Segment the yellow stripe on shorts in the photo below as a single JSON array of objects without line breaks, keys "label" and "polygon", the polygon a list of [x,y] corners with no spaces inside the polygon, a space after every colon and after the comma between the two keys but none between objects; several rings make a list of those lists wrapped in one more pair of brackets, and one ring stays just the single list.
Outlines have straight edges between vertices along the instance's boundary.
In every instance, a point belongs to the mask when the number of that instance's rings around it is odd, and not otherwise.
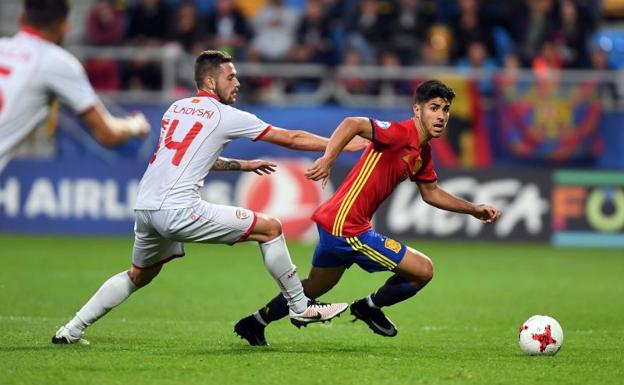
[{"label": "yellow stripe on shorts", "polygon": [[369,246],[364,244],[356,237],[346,238],[347,241],[352,248],[356,251],[360,252],[368,257],[372,260],[391,270],[395,268],[397,265],[396,263],[377,251],[373,249]]}]

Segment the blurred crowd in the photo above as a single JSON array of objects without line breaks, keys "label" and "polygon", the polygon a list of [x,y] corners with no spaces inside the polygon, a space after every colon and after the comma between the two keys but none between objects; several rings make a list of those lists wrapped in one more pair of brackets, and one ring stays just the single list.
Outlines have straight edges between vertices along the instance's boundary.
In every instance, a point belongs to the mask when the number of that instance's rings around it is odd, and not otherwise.
[{"label": "blurred crowd", "polygon": [[[90,45],[159,47],[170,44],[194,55],[208,48],[228,51],[237,61],[260,62],[317,63],[329,66],[343,65],[420,66],[453,66],[461,70],[507,68],[525,68],[534,70],[580,68],[609,69],[613,67],[605,51],[591,40],[602,17],[600,8],[594,0],[508,0],[504,1],[470,0],[309,0],[305,1],[259,0],[97,0],[88,14],[85,43]],[[158,64],[142,60],[122,62],[97,59],[86,62],[87,70],[95,86],[103,90],[129,89],[159,89],[163,82]]]}]

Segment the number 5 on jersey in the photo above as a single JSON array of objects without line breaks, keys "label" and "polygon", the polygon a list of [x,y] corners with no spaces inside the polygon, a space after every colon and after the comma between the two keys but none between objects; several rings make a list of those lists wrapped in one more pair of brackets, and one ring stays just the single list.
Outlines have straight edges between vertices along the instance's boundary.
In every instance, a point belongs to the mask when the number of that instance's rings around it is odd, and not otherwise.
[{"label": "number 5 on jersey", "polygon": [[171,161],[174,166],[178,166],[192,142],[196,137],[203,127],[203,124],[196,122],[194,124],[181,141],[174,141],[173,136],[179,124],[179,120],[177,119],[172,120],[168,119],[163,119],[161,122],[161,135],[156,149],[149,163],[153,163],[159,150],[164,138],[164,142],[165,148],[176,151]]}]

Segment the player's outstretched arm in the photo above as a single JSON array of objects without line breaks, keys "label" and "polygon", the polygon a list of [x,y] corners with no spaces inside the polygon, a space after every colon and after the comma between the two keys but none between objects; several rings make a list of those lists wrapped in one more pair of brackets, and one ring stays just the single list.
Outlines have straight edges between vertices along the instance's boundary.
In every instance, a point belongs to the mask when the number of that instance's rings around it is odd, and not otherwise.
[{"label": "player's outstretched arm", "polygon": [[237,171],[254,172],[259,175],[268,175],[274,172],[277,165],[275,163],[259,159],[253,160],[248,160],[230,159],[222,157],[219,157],[212,166],[211,170],[216,171]]},{"label": "player's outstretched arm", "polygon": [[89,127],[94,138],[101,144],[105,146],[114,146],[122,143],[133,137],[144,137],[150,132],[151,128],[145,117],[142,113],[138,113],[125,117],[118,117],[112,116],[103,104],[98,103],[81,115],[83,122]]},{"label": "player's outstretched arm", "polygon": [[348,117],[341,122],[332,135],[323,156],[317,159],[312,166],[307,170],[305,174],[307,178],[315,181],[322,180],[322,186],[325,186],[329,177],[331,167],[342,150],[354,142],[362,143],[365,147],[372,138],[372,127],[369,119],[360,117]]},{"label": "player's outstretched arm", "polygon": [[433,206],[444,210],[469,214],[486,223],[491,223],[497,220],[500,215],[500,211],[496,207],[483,204],[475,204],[455,196],[447,192],[443,189],[435,182],[431,183],[418,183],[419,190],[424,201]]},{"label": "player's outstretched arm", "polygon": [[[306,151],[325,151],[330,139],[302,130],[289,130],[276,127],[272,127],[260,140],[279,145],[290,149]],[[343,146],[345,151],[357,151],[365,147],[368,142],[361,139],[351,141],[347,146]]]}]

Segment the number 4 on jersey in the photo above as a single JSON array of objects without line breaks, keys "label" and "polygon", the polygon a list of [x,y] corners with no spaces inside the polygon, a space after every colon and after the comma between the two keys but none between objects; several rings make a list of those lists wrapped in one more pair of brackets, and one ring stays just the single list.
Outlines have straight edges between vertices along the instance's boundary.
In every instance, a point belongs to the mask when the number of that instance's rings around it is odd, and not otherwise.
[{"label": "number 4 on jersey", "polygon": [[179,120],[177,119],[172,120],[168,119],[162,119],[161,124],[162,132],[156,150],[150,160],[150,164],[154,162],[163,140],[163,135],[164,137],[165,148],[176,151],[171,161],[174,166],[178,166],[192,142],[204,126],[199,122],[195,122],[195,123],[181,141],[174,141],[173,136],[179,124]]}]

